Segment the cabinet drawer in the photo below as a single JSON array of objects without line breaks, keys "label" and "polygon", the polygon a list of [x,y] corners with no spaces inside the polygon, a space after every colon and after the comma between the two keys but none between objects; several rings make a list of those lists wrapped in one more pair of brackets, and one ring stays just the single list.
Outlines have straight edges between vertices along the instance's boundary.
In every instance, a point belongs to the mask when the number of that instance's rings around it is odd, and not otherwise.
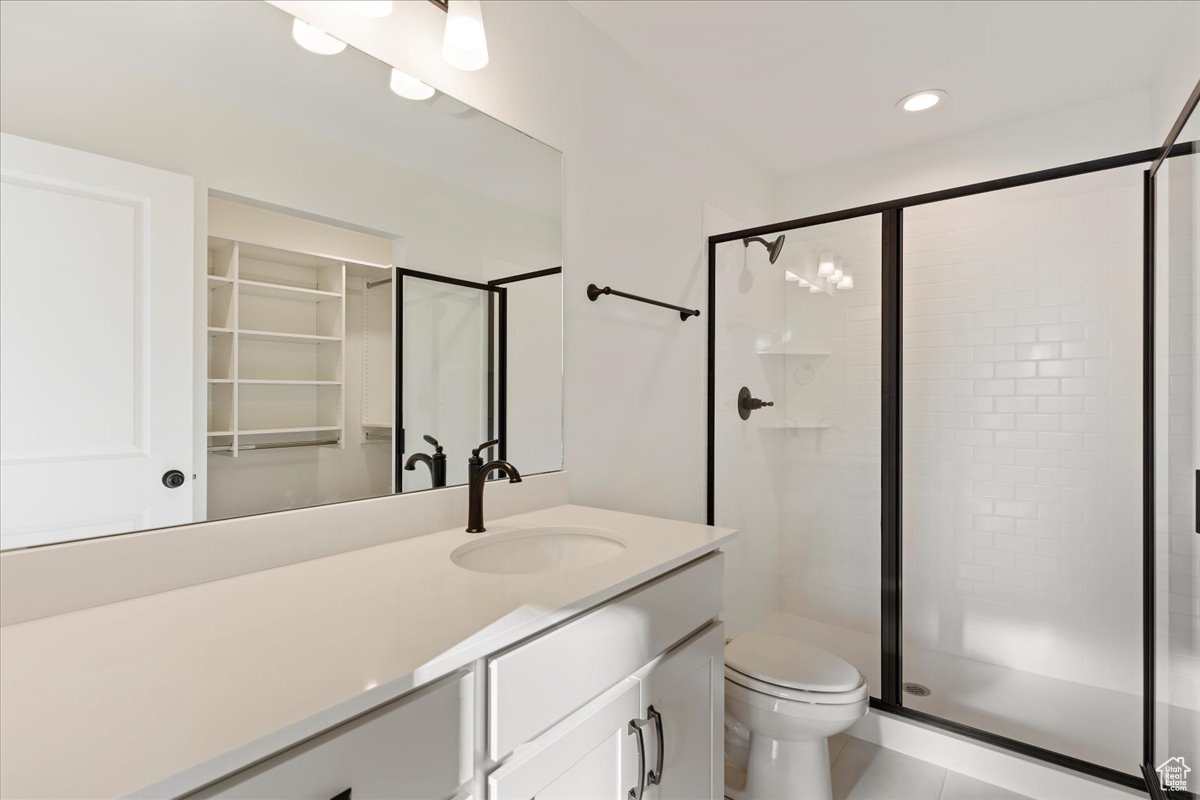
[{"label": "cabinet drawer", "polygon": [[722,603],[723,554],[716,552],[695,563],[656,580],[562,626],[489,660],[488,668],[488,748],[490,757],[497,760],[559,721],[719,615]]},{"label": "cabinet drawer", "polygon": [[426,798],[451,797],[473,774],[473,681],[470,673],[460,673],[421,689],[228,778],[190,798],[330,800],[350,789],[352,800],[372,798]]}]

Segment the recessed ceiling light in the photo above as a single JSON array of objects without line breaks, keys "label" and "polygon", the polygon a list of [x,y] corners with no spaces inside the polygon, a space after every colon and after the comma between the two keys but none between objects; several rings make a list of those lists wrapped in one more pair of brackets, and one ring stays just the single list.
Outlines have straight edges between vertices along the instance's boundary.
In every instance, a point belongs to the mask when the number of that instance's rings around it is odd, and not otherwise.
[{"label": "recessed ceiling light", "polygon": [[414,77],[397,69],[392,68],[389,85],[392,92],[403,98],[420,101],[428,99],[436,93],[434,88]]},{"label": "recessed ceiling light", "polygon": [[947,92],[937,89],[926,89],[911,94],[903,98],[897,103],[897,107],[910,112],[916,112],[930,109],[937,105],[948,97]]},{"label": "recessed ceiling light", "polygon": [[316,27],[296,18],[293,23],[292,34],[294,41],[305,50],[322,55],[332,55],[340,53],[346,48],[346,44]]}]

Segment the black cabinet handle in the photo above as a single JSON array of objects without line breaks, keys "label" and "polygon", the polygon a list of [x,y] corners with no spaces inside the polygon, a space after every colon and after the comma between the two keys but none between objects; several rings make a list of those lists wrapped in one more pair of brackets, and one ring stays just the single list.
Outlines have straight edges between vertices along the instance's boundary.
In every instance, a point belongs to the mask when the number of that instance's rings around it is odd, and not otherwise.
[{"label": "black cabinet handle", "polygon": [[645,742],[642,727],[650,721],[634,719],[629,722],[627,733],[636,735],[638,752],[638,782],[636,786],[628,791],[627,800],[642,800],[646,784],[646,771]]},{"label": "black cabinet handle", "polygon": [[648,708],[648,717],[655,722],[657,745],[656,769],[650,771],[647,777],[647,784],[652,785],[661,785],[663,777],[665,753],[663,718],[660,712],[651,704]]},{"label": "black cabinet handle", "polygon": [[173,489],[181,487],[185,482],[186,478],[183,472],[177,469],[172,469],[165,472],[162,477],[162,482],[165,487]]}]

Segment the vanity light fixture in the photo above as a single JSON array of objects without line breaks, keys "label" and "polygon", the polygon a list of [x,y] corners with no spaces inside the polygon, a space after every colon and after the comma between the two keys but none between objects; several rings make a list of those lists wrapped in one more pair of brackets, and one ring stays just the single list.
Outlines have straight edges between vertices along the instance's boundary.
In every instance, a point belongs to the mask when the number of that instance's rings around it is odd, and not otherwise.
[{"label": "vanity light fixture", "polygon": [[340,53],[346,48],[346,44],[318,28],[295,17],[292,28],[292,36],[295,42],[304,49],[315,54],[326,55],[334,55]]},{"label": "vanity light fixture", "polygon": [[845,290],[854,289],[854,281],[852,276],[847,274],[843,276],[841,280],[837,284],[839,289]]},{"label": "vanity light fixture", "polygon": [[393,0],[342,0],[342,6],[361,16],[373,18],[383,18],[389,16],[393,9]]},{"label": "vanity light fixture", "polygon": [[427,100],[435,94],[434,88],[416,78],[398,69],[392,68],[389,86],[392,92],[401,97],[417,101]]},{"label": "vanity light fixture", "polygon": [[843,278],[844,274],[842,270],[838,267],[829,277],[829,282],[834,285],[838,284]]},{"label": "vanity light fixture", "polygon": [[489,63],[489,56],[480,0],[449,0],[447,7],[447,16],[443,44],[443,58],[452,67],[466,71],[473,71],[481,69]]},{"label": "vanity light fixture", "polygon": [[939,89],[924,89],[901,98],[897,103],[897,107],[909,112],[918,112],[933,108],[948,97],[948,93]]},{"label": "vanity light fixture", "polygon": [[821,258],[818,267],[818,277],[828,277],[834,273],[835,269],[835,265],[832,257],[826,256]]}]

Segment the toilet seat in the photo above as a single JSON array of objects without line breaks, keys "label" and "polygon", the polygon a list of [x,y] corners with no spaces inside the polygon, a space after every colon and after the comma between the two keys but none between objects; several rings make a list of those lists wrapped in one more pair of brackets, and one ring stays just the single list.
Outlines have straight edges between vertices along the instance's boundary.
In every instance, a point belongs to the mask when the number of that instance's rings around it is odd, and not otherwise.
[{"label": "toilet seat", "polygon": [[864,677],[858,686],[848,691],[838,692],[822,692],[794,689],[759,680],[746,675],[727,665],[724,670],[726,680],[750,691],[784,700],[812,705],[845,705],[861,702],[869,696],[869,688]]},{"label": "toilet seat", "polygon": [[864,677],[854,666],[830,652],[793,638],[752,631],[736,638],[725,647],[725,678],[752,691],[791,701],[810,704],[839,705],[860,702],[868,696],[869,690]]}]

